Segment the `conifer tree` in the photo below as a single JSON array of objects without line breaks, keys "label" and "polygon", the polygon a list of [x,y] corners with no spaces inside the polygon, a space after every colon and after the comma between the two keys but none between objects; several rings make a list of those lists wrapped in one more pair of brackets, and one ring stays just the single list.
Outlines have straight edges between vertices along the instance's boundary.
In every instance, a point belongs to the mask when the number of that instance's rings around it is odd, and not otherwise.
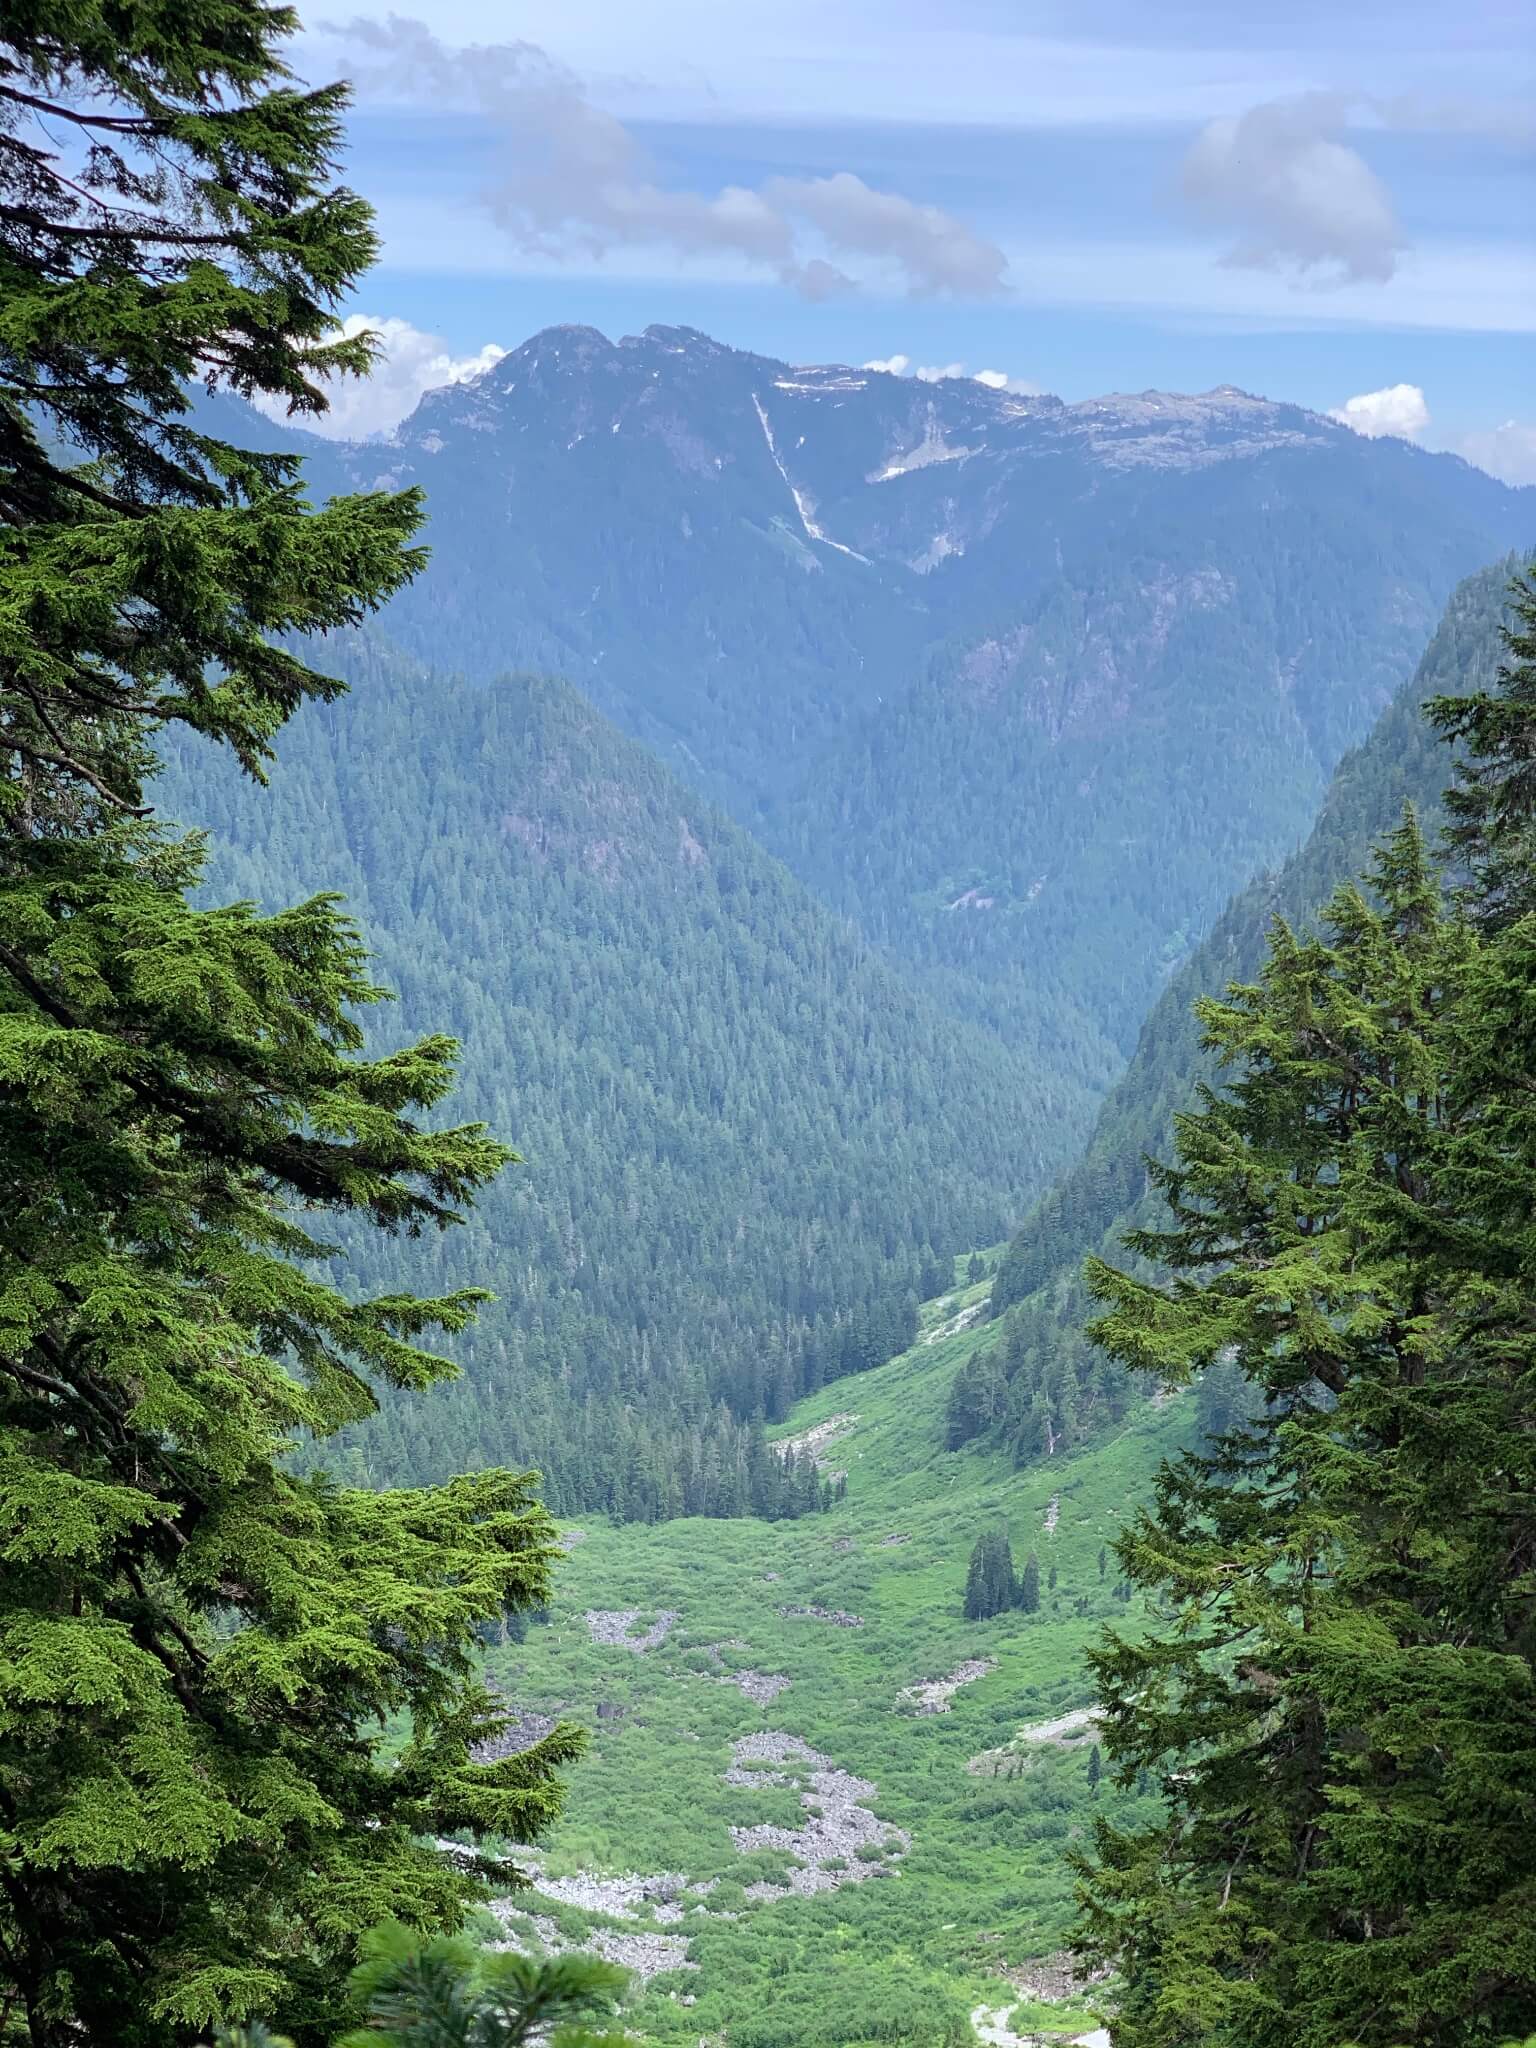
[{"label": "conifer tree", "polygon": [[366,2013],[368,2023],[345,2034],[337,2048],[529,2048],[545,2042],[552,2048],[639,2048],[629,2035],[605,2029],[600,2035],[586,2023],[611,2016],[627,1986],[627,1972],[590,1955],[570,1954],[547,1959],[512,1953],[486,1953],[462,1939],[440,1937],[425,1942],[397,1924],[383,1926],[369,1936],[351,1986],[354,1999]]},{"label": "conifer tree", "polygon": [[1037,1555],[1032,1551],[1028,1554],[1019,1585],[1017,1604],[1021,1611],[1032,1614],[1038,1611],[1040,1603],[1040,1569]]},{"label": "conifer tree", "polygon": [[377,1386],[421,1390],[449,1370],[420,1340],[473,1314],[473,1288],[422,1301],[395,1287],[370,1298],[324,1277],[334,1226],[410,1236],[447,1226],[510,1154],[479,1127],[424,1128],[452,1080],[455,1047],[444,1037],[365,1058],[357,1014],[376,999],[356,932],[326,896],[276,915],[192,907],[200,856],[156,825],[144,801],[156,734],[174,723],[227,746],[255,773],[286,716],[338,687],[278,638],[352,624],[414,571],[415,497],[368,495],[309,510],[292,461],[238,451],[192,424],[187,386],[198,377],[318,410],[325,376],[366,370],[372,344],[333,336],[334,309],[374,254],[369,209],[332,179],[343,91],[295,87],[280,60],[295,16],[258,0],[37,0],[0,26],[0,1214],[0,1472],[6,1558],[0,1597],[0,2008],[35,2048],[170,2048],[258,2012],[304,2048],[328,2038],[360,1931],[390,1914],[425,1929],[454,1926],[477,1887],[476,1868],[427,1846],[451,1829],[525,1835],[551,1816],[570,1730],[499,1764],[472,1760],[495,1715],[471,1674],[476,1628],[546,1597],[554,1533],[525,1476],[483,1471],[428,1492],[373,1494],[295,1472],[286,1452],[372,1411]]},{"label": "conifer tree", "polygon": [[946,1447],[957,1449],[992,1426],[1004,1409],[1008,1393],[995,1346],[974,1354],[958,1370],[952,1386],[946,1413]]},{"label": "conifer tree", "polygon": [[990,1606],[990,1583],[988,1539],[984,1534],[974,1545],[969,1560],[963,1600],[963,1613],[967,1620],[984,1619],[993,1611]]},{"label": "conifer tree", "polygon": [[1528,568],[1513,578],[1509,594],[1511,618],[1504,634],[1506,658],[1494,689],[1431,699],[1427,711],[1442,735],[1462,748],[1455,780],[1445,795],[1449,843],[1472,873],[1467,903],[1471,915],[1483,930],[1500,930],[1536,908],[1536,575]]},{"label": "conifer tree", "polygon": [[1083,1952],[1123,1973],[1115,2040],[1125,2048],[1324,2048],[1497,2040],[1536,2026],[1536,1766],[1530,1588],[1536,1557],[1536,1261],[1532,1261],[1536,926],[1528,918],[1485,946],[1444,908],[1412,816],[1377,858],[1372,900],[1344,890],[1317,940],[1276,927],[1261,983],[1201,1007],[1210,1043],[1235,1078],[1178,1121],[1178,1163],[1154,1169],[1172,1223],[1129,1242],[1174,1277],[1164,1285],[1094,1263],[1089,1278],[1105,1310],[1093,1333],[1122,1364],[1175,1383],[1229,1358],[1253,1390],[1232,1428],[1162,1471],[1154,1499],[1116,1544],[1128,1578],[1173,1610],[1174,1628],[1150,1639],[1109,1633],[1094,1658],[1109,1753],[1122,1784],[1160,1774],[1168,1813],[1141,1830],[1098,1824],[1096,1862],[1083,1869]]},{"label": "conifer tree", "polygon": [[964,1600],[964,1614],[970,1620],[991,1618],[1014,1604],[1016,1592],[1012,1554],[1006,1530],[999,1527],[984,1532],[973,1548],[968,1569]]},{"label": "conifer tree", "polygon": [[993,1586],[996,1612],[1001,1612],[1015,1605],[1018,1588],[1010,1542],[1006,1528],[1000,1525],[994,1537]]}]

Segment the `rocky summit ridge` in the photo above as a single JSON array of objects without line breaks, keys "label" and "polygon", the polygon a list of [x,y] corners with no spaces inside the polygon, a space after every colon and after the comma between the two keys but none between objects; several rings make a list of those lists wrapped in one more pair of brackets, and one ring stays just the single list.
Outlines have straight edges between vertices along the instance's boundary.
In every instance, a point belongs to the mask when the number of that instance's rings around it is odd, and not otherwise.
[{"label": "rocky summit ridge", "polygon": [[[653,325],[615,340],[587,325],[558,325],[541,330],[472,381],[429,392],[392,438],[393,447],[437,453],[454,428],[483,433],[499,419],[515,431],[521,410],[569,411],[576,436],[600,430],[604,403],[610,434],[654,431],[673,406],[696,404],[708,387],[714,403],[750,434],[754,420],[790,491],[823,451],[811,445],[833,437],[860,464],[850,482],[891,482],[941,459],[999,464],[1080,453],[1102,464],[1188,468],[1289,446],[1338,443],[1350,430],[1321,414],[1224,385],[1198,395],[1152,390],[1068,402],[1050,394],[996,388],[963,374],[926,379],[846,364],[794,364],[731,347],[689,326]],[[796,521],[807,540],[831,542],[799,511]]]}]

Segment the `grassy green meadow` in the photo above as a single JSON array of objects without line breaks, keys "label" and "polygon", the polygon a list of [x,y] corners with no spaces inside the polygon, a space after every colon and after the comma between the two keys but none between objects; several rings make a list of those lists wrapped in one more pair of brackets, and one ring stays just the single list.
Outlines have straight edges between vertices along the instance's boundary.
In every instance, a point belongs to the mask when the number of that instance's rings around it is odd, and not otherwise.
[{"label": "grassy green meadow", "polygon": [[[681,1520],[654,1526],[587,1526],[561,1566],[549,1624],[488,1657],[490,1671],[519,1710],[562,1714],[592,1730],[590,1753],[571,1773],[568,1813],[540,1847],[545,1880],[669,1874],[707,1889],[604,1913],[529,1892],[516,1900],[548,1936],[684,1964],[648,1978],[631,2024],[656,2044],[730,2043],[730,2048],[847,2048],[866,2041],[971,2042],[973,2012],[1003,2045],[1020,2029],[1068,2038],[1094,2024],[1087,2003],[1021,2004],[1021,1989],[1040,1982],[1028,1966],[1060,1949],[1071,1919],[1070,1847],[1084,1839],[1097,1801],[1119,1806],[1136,1795],[1088,1785],[1091,1730],[1074,1729],[1066,1742],[1013,1741],[1018,1730],[1057,1719],[1091,1698],[1081,1654],[1107,1619],[1124,1619],[1112,1555],[1101,1579],[1098,1553],[1188,1425],[1190,1403],[1140,1404],[1113,1439],[1019,1473],[994,1452],[942,1449],[945,1401],[956,1366],[996,1329],[953,1326],[985,1299],[985,1282],[928,1305],[916,1346],[875,1371],[841,1380],[800,1405],[780,1436],[852,1416],[822,1448],[830,1470],[847,1469],[847,1498],[826,1514],[788,1522]],[[737,1783],[725,1782],[736,1742],[769,1731],[796,1738],[866,1784],[856,1825],[877,1838],[823,1871],[839,1888],[762,1900],[746,1895],[750,1883],[782,1884],[796,1860],[780,1845],[738,1850],[731,1827],[804,1827],[815,1759],[737,1759]],[[1006,1520],[1019,1570],[1031,1548],[1040,1557],[1042,1610],[968,1624],[960,1609],[967,1559],[979,1531]],[[665,1639],[643,1652],[593,1641],[585,1613],[634,1609],[633,1636],[675,1612]],[[948,1712],[921,1714],[898,1694],[982,1659],[993,1667],[953,1693]],[[758,1706],[731,1680],[743,1671],[790,1680],[769,1705]],[[859,1617],[858,1628],[779,1612],[797,1605]]]}]

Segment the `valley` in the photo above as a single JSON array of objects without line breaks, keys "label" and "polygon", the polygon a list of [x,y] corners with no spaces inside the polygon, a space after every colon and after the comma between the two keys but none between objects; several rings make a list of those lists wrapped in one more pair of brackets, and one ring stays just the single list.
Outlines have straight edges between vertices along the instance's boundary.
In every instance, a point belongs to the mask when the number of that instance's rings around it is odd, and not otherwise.
[{"label": "valley", "polygon": [[[285,740],[270,792],[166,752],[162,800],[216,834],[215,893],[286,901],[317,859],[356,907],[401,1005],[384,1045],[432,1016],[463,1036],[465,1108],[518,1135],[524,1154],[451,1247],[412,1246],[406,1264],[439,1289],[489,1275],[502,1296],[451,1349],[463,1376],[424,1401],[392,1395],[325,1447],[324,1469],[369,1486],[442,1478],[482,1460],[536,1465],[563,1532],[552,1602],[489,1636],[483,1669],[509,1722],[486,1758],[553,1762],[573,1727],[587,1738],[560,1820],[534,1843],[485,1843],[528,1887],[496,1894],[478,1926],[493,1947],[601,1957],[632,1973],[625,2023],[655,2048],[1108,2046],[1067,1948],[1095,1825],[1155,1826],[1167,1788],[1148,1770],[1116,1785],[1098,1743],[1087,1651],[1149,1612],[1107,1548],[1167,1458],[1232,1420],[1236,1382],[1225,1364],[1175,1394],[1115,1371],[1086,1339],[1082,1258],[1158,1215],[1143,1167],[1210,1068],[1190,1005],[1256,969],[1275,913],[1305,927],[1411,801],[1433,823],[1447,763],[1422,714],[1427,698],[1489,683],[1501,658],[1508,562],[1469,578],[1416,658],[1413,637],[1339,626],[1355,695],[1253,697],[1257,640],[1232,628],[1240,578],[1056,588],[1051,640],[1018,623],[966,654],[956,645],[891,705],[852,707],[845,737],[814,751],[805,790],[744,801],[687,745],[641,744],[607,689],[518,674],[470,681],[420,664],[377,632],[345,642],[350,695]],[[1081,458],[1174,481],[1330,445],[1307,423],[1225,441],[1235,398],[1176,416],[1145,412]],[[969,1620],[968,1560],[1002,1530],[1029,1601]],[[880,481],[961,465],[928,401],[923,457]],[[1016,885],[1051,841],[1064,886]],[[984,867],[962,855],[967,805],[992,846]],[[790,396],[842,404],[856,394],[828,375]],[[806,540],[830,546],[806,494],[792,485]],[[1125,1023],[1150,1002],[1127,1067],[1116,1072]],[[1074,695],[1097,664],[1114,702]],[[1083,1013],[1113,1026],[1068,1048]],[[362,1282],[401,1269],[353,1255]],[[1144,855],[1173,836],[1186,864]],[[779,478],[791,467],[764,415]]]},{"label": "valley", "polygon": [[342,1471],[375,1484],[442,1479],[476,1461],[540,1466],[557,1512],[594,1508],[632,1520],[763,1507],[739,1473],[755,1414],[776,1423],[803,1392],[903,1349],[915,1310],[955,1252],[1003,1236],[1068,1155],[1093,1110],[1089,1091],[977,1023],[956,1018],[730,820],[560,681],[515,676],[481,687],[421,668],[374,639],[340,649],[352,691],[285,736],[269,790],[186,749],[169,753],[157,790],[166,812],[214,832],[210,897],[286,903],[323,868],[366,930],[379,977],[399,995],[373,1029],[386,1047],[433,1022],[463,1043],[458,1113],[515,1135],[520,1158],[489,1190],[467,1229],[402,1245],[348,1244],[359,1285],[409,1272],[434,1293],[485,1280],[499,1297],[453,1347],[465,1377],[426,1407],[383,1390],[380,1415],[327,1447]]},{"label": "valley", "polygon": [[[644,1973],[631,2021],[644,2039],[675,2048],[727,2039],[736,2048],[806,2048],[868,2040],[969,2043],[972,2018],[998,2048],[1021,2036],[1066,2042],[1093,2031],[1092,2001],[1054,1962],[1071,1927],[1071,1850],[1085,1845],[1095,1813],[1134,1811],[1138,1796],[1087,1782],[1092,1732],[1081,1652],[1107,1618],[1128,1615],[1099,1554],[1160,1458],[1189,1436],[1193,1397],[1139,1406],[1124,1428],[1091,1447],[1020,1473],[994,1451],[943,1451],[944,1406],[954,1372],[999,1330],[981,1323],[929,1340],[985,1301],[991,1276],[925,1304],[918,1342],[889,1364],[844,1380],[796,1408],[783,1435],[823,1431],[822,1456],[847,1476],[847,1496],[826,1513],[791,1522],[679,1520],[648,1529],[587,1522],[560,1564],[549,1620],[486,1658],[496,1688],[540,1729],[557,1713],[588,1729],[592,1748],[572,1773],[567,1813],[527,1862],[535,1888],[497,1903],[495,1915],[513,1938],[586,1945]],[[978,1532],[1006,1521],[1020,1567],[1032,1549],[1041,1560],[1041,1610],[970,1624],[960,1614],[967,1556]]]},{"label": "valley", "polygon": [[[431,485],[433,560],[372,627],[326,647],[351,689],[284,733],[268,790],[187,745],[168,747],[156,794],[164,815],[213,832],[212,892],[280,904],[322,872],[346,895],[398,1000],[379,1043],[445,1023],[464,1044],[462,1106],[513,1138],[524,1158],[489,1192],[470,1231],[408,1249],[405,1263],[435,1290],[488,1278],[499,1298],[451,1349],[466,1376],[424,1416],[386,1390],[379,1415],[329,1448],[341,1471],[372,1484],[440,1478],[478,1459],[540,1466],[553,1507],[640,1520],[774,1506],[768,1468],[745,1469],[754,1415],[776,1424],[800,1395],[898,1352],[943,1260],[1027,1225],[1028,1259],[1006,1261],[999,1306],[1060,1280],[1031,1323],[1093,1407],[1074,1267],[1128,1209],[1141,1158],[1196,1075],[1187,1005],[1261,943],[1263,873],[1304,841],[1350,741],[1419,727],[1416,708],[1394,712],[1455,573],[1484,565],[1531,525],[1528,497],[1460,464],[1231,390],[1063,405],[947,378],[929,386],[833,366],[803,373],[681,331],[607,339],[549,329],[470,385],[430,393],[387,445],[306,447],[312,485]],[[815,569],[753,554],[789,487],[856,536],[858,560],[824,549]],[[964,499],[970,542],[919,573],[906,550],[937,480]],[[1409,788],[1433,787],[1440,749],[1421,734],[1349,837],[1359,852]],[[1057,1390],[1009,1426],[1030,1457],[1067,1429]],[[548,604],[595,639],[542,640],[530,624]],[[1480,630],[1496,638],[1500,574],[1491,572]],[[1166,1069],[1144,1082],[1143,1023]]]}]

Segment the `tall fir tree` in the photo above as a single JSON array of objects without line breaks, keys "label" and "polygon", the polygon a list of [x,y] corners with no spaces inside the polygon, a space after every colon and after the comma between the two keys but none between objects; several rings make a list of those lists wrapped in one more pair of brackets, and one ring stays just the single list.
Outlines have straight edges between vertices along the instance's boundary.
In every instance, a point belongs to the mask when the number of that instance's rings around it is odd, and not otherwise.
[{"label": "tall fir tree", "polygon": [[1040,1569],[1037,1555],[1032,1551],[1027,1556],[1024,1569],[1019,1582],[1017,1604],[1021,1612],[1032,1614],[1040,1609]]},{"label": "tall fir tree", "polygon": [[1443,735],[1462,749],[1455,782],[1445,794],[1449,843],[1472,876],[1466,899],[1470,914],[1483,930],[1501,930],[1536,908],[1536,572],[1529,568],[1513,577],[1509,594],[1511,620],[1505,632],[1506,658],[1494,689],[1431,699],[1428,713]]},{"label": "tall fir tree", "polygon": [[254,773],[292,710],[337,688],[283,640],[355,622],[414,571],[415,497],[370,494],[310,510],[293,461],[231,448],[192,423],[187,386],[200,378],[316,411],[327,375],[365,371],[372,343],[335,337],[335,309],[375,252],[368,207],[332,179],[344,91],[296,87],[281,62],[296,17],[258,0],[36,0],[0,25],[0,1213],[0,1475],[6,1567],[0,1603],[0,2023],[38,2048],[170,2048],[259,2010],[305,2048],[329,2037],[361,1931],[389,1914],[426,1929],[454,1926],[478,1886],[475,1862],[444,1858],[430,1839],[457,1828],[523,1836],[551,1816],[571,1730],[501,1764],[472,1760],[495,1715],[472,1675],[476,1628],[546,1597],[553,1533],[526,1476],[484,1471],[432,1491],[372,1495],[293,1472],[288,1448],[370,1412],[376,1386],[423,1389],[448,1370],[419,1340],[466,1322],[478,1296],[360,1298],[323,1277],[332,1220],[405,1236],[446,1226],[510,1155],[479,1127],[423,1128],[452,1081],[454,1046],[443,1038],[364,1058],[358,1014],[376,999],[356,932],[325,896],[274,916],[192,907],[199,853],[157,828],[145,801],[157,734],[174,723],[227,746]]},{"label": "tall fir tree", "polygon": [[991,1618],[1015,1604],[1016,1590],[1012,1553],[1006,1529],[998,1527],[984,1531],[974,1547],[969,1561],[963,1604],[964,1617],[971,1620]]},{"label": "tall fir tree", "polygon": [[1536,1062],[1530,921],[1489,946],[1445,910],[1412,816],[1379,854],[1371,900],[1343,891],[1317,940],[1277,927],[1261,983],[1202,1007],[1209,1041],[1235,1079],[1178,1121],[1178,1164],[1155,1169],[1172,1224],[1129,1241],[1173,1278],[1164,1285],[1093,1262],[1089,1279],[1105,1310],[1093,1333],[1121,1363],[1175,1384],[1221,1362],[1236,1363],[1253,1392],[1232,1428],[1162,1470],[1154,1499],[1116,1544],[1127,1576],[1173,1612],[1173,1628],[1153,1637],[1109,1634],[1094,1657],[1109,1753],[1122,1783],[1161,1773],[1167,1817],[1142,1829],[1098,1823],[1096,1860],[1082,1867],[1082,1951],[1120,1972],[1116,2048],[1324,2048],[1495,2040],[1536,2026],[1536,1706],[1529,1596],[1536,1556],[1536,1405],[1529,1092]]},{"label": "tall fir tree", "polygon": [[986,1618],[994,1611],[990,1605],[990,1580],[987,1536],[983,1536],[977,1539],[969,1558],[963,1597],[963,1614],[968,1621]]}]

